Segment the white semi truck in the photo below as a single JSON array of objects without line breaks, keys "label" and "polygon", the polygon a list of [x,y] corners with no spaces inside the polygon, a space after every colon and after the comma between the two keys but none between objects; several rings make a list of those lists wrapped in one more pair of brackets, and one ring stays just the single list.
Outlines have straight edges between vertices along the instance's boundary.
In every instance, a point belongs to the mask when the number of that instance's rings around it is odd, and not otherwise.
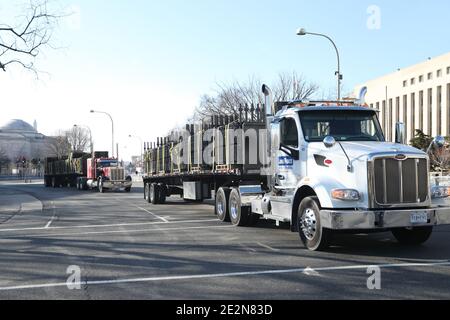
[{"label": "white semi truck", "polygon": [[[378,231],[391,231],[399,242],[410,245],[418,245],[428,240],[435,226],[450,224],[450,185],[430,186],[429,158],[426,153],[406,145],[404,139],[404,125],[397,124],[396,143],[386,142],[375,110],[353,102],[336,101],[320,102],[298,101],[275,106],[270,89],[263,85],[263,90],[266,100],[265,125],[269,138],[258,141],[269,159],[270,167],[264,168],[265,174],[243,168],[223,171],[224,165],[215,164],[206,171],[200,166],[187,165],[183,170],[148,171],[144,178],[145,190],[144,198],[155,204],[164,203],[167,195],[178,193],[187,199],[198,200],[210,197],[211,191],[215,190],[215,213],[220,220],[238,226],[247,226],[262,218],[290,224],[292,231],[299,233],[301,240],[307,248],[314,251],[326,249],[330,243],[330,235],[335,232],[360,233]],[[158,163],[158,159],[152,159],[151,154],[163,154],[171,158],[175,143],[168,138],[154,149],[147,148],[148,163]],[[245,139],[243,139],[237,148],[245,148]],[[443,139],[437,138],[436,143],[441,144]],[[220,148],[212,153],[220,153]]]}]

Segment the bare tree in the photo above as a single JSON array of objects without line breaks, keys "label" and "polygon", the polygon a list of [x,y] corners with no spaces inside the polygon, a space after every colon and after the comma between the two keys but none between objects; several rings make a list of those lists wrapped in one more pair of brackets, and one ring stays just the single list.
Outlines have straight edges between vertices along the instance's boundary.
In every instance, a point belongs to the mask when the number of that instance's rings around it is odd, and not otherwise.
[{"label": "bare tree", "polygon": [[25,68],[30,70],[37,74],[37,71],[34,65],[34,60],[39,54],[42,48],[50,46],[50,40],[52,36],[52,32],[56,22],[61,16],[50,14],[47,9],[47,1],[43,0],[39,2],[32,1],[30,3],[22,22],[15,26],[4,24],[0,24],[0,69],[5,71],[8,66],[12,64],[18,64]]},{"label": "bare tree", "polygon": [[280,73],[278,76],[278,81],[274,84],[272,89],[274,94],[275,101],[291,101],[308,100],[317,92],[319,88],[316,84],[310,83],[303,78],[303,76],[299,75],[295,72],[291,74],[285,73]]},{"label": "bare tree", "polygon": [[59,131],[52,137],[50,137],[49,149],[50,153],[59,158],[60,158],[69,154],[71,150],[71,146],[66,135],[66,132],[60,131]]},{"label": "bare tree", "polygon": [[[200,104],[196,111],[193,119],[196,120],[213,114],[220,115],[237,115],[239,111],[239,107],[245,105],[261,105],[264,103],[261,92],[262,81],[252,76],[246,83],[236,81],[231,84],[217,83],[215,95],[205,95],[201,97]],[[294,72],[293,74],[280,73],[276,82],[272,85],[275,101],[280,101],[303,100],[308,99],[317,92],[318,86],[308,82],[301,76]]]},{"label": "bare tree", "polygon": [[431,154],[430,156],[433,163],[433,168],[435,171],[439,171],[442,173],[446,172],[446,171],[450,170],[450,144],[446,144],[444,147],[440,148],[435,148]]},{"label": "bare tree", "polygon": [[91,146],[90,139],[90,135],[87,129],[79,127],[74,127],[70,130],[69,130],[65,133],[65,137],[66,137],[72,151],[83,152],[91,151],[90,150]]}]

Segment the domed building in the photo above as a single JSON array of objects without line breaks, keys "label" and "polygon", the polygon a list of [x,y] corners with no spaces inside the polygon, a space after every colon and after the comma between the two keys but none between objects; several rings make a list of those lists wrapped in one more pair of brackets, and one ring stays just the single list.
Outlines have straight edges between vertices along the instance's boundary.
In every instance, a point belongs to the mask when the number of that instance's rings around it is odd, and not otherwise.
[{"label": "domed building", "polygon": [[33,126],[23,120],[13,119],[0,124],[0,156],[5,162],[5,158],[9,159],[13,164],[20,158],[24,158],[28,160],[35,159],[40,159],[42,160],[53,153],[50,146],[53,140],[53,137],[48,137],[38,132],[36,120]]}]

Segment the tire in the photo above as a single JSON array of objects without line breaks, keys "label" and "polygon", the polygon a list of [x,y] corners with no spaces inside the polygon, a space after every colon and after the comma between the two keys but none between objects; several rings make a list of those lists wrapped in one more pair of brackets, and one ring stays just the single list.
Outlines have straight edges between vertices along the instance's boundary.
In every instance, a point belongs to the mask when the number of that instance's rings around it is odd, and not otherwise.
[{"label": "tire", "polygon": [[229,201],[229,214],[232,225],[237,226],[248,226],[249,220],[251,213],[251,207],[242,207],[241,203],[241,199],[239,191],[237,189],[233,189],[230,194]]},{"label": "tire", "polygon": [[[125,187],[125,192],[129,193],[130,191],[131,193],[131,187],[127,187],[126,189]],[[133,179],[129,176],[127,176],[126,181],[131,182],[132,180]]]},{"label": "tire", "polygon": [[322,228],[320,220],[320,205],[317,197],[307,197],[299,204],[297,219],[297,226],[301,241],[309,251],[322,251],[329,247],[329,243],[331,231],[324,228]]},{"label": "tire", "polygon": [[144,189],[144,197],[148,203],[151,203],[150,190],[150,183],[146,183]]},{"label": "tire", "polygon": [[159,204],[164,204],[166,203],[167,191],[166,186],[162,184],[159,184],[158,187],[158,192]]},{"label": "tire", "polygon": [[150,184],[146,183],[144,185],[144,200],[147,200],[148,202],[148,185]]},{"label": "tire", "polygon": [[222,188],[220,188],[215,196],[215,213],[219,220],[223,222],[230,222],[229,209],[229,199],[231,190]]},{"label": "tire", "polygon": [[428,241],[431,236],[433,231],[433,227],[416,227],[418,228],[406,229],[408,228],[396,229],[392,230],[392,233],[398,242],[404,245],[417,246],[422,244]]},{"label": "tire", "polygon": [[103,180],[101,177],[98,181],[98,189],[100,193],[105,193],[105,190],[103,186]]},{"label": "tire", "polygon": [[149,189],[149,202],[153,204],[154,205],[158,204],[159,199],[158,194],[158,185],[154,183],[151,183]]}]

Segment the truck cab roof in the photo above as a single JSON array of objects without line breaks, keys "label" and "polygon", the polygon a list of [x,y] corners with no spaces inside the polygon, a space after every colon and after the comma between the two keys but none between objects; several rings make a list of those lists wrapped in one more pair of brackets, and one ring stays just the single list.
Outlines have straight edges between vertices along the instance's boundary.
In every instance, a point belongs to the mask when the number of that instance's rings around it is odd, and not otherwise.
[{"label": "truck cab roof", "polygon": [[345,111],[374,112],[378,114],[379,110],[359,105],[349,105],[341,106],[336,103],[335,105],[309,105],[301,106],[291,105],[287,105],[278,112],[276,116],[280,116],[287,115],[299,112],[309,112],[314,111],[319,112],[324,111],[322,112],[333,111]]}]

